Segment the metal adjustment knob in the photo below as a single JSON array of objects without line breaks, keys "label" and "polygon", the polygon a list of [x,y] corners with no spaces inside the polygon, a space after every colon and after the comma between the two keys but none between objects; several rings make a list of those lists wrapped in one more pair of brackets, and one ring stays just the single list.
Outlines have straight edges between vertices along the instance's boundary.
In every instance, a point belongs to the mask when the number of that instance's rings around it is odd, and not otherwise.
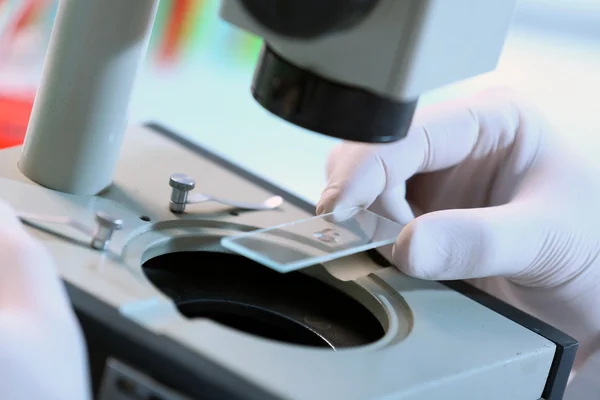
[{"label": "metal adjustment knob", "polygon": [[169,184],[172,189],[170,204],[170,211],[174,213],[183,213],[185,210],[189,193],[196,187],[196,181],[190,176],[183,174],[173,174],[170,178]]},{"label": "metal adjustment knob", "polygon": [[123,228],[123,220],[115,218],[105,213],[100,212],[96,216],[97,227],[95,232],[93,236],[91,246],[95,249],[102,250],[106,249],[111,239],[114,232]]}]

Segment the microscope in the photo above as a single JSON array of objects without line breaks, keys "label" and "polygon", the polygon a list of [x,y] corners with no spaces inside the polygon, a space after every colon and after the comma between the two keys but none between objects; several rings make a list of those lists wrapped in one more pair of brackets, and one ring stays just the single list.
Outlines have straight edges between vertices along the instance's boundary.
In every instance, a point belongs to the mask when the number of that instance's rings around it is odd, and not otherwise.
[{"label": "microscope", "polygon": [[[143,62],[159,0],[61,0],[24,146],[0,150],[0,197],[15,209],[31,233],[42,242],[54,258],[86,337],[95,398],[103,400],[276,399],[319,400],[435,399],[553,400],[562,398],[578,343],[558,330],[462,282],[429,282],[406,277],[372,250],[382,243],[361,231],[359,251],[336,251],[336,245],[347,238],[328,228],[313,234],[296,227],[325,223],[314,216],[314,206],[193,143],[164,126],[127,124],[128,105],[137,72]],[[221,10],[222,19],[265,40],[251,87],[254,98],[271,114],[308,130],[352,142],[387,143],[404,138],[422,93],[495,69],[514,10],[516,0],[223,0]],[[268,266],[287,257],[305,261],[284,273]],[[366,218],[392,228],[394,223],[369,213]]]}]

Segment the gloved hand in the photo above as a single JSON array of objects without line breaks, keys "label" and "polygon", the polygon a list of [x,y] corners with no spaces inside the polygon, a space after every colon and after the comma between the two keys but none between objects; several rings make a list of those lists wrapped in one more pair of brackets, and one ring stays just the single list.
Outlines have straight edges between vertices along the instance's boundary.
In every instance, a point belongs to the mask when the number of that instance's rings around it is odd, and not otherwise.
[{"label": "gloved hand", "polygon": [[10,208],[0,201],[0,390],[0,399],[11,399],[85,400],[90,398],[86,351],[82,334],[52,260],[40,243],[29,236]]},{"label": "gloved hand", "polygon": [[472,279],[477,286],[561,329],[581,341],[576,367],[597,347],[600,324],[600,169],[571,150],[536,111],[507,91],[492,91],[465,100],[436,106],[418,112],[407,137],[397,143],[382,145],[343,143],[333,150],[327,165],[328,182],[317,208],[318,214],[358,206],[366,207],[383,216],[407,224],[393,247],[382,249],[382,253],[404,273],[419,278],[435,280]]}]

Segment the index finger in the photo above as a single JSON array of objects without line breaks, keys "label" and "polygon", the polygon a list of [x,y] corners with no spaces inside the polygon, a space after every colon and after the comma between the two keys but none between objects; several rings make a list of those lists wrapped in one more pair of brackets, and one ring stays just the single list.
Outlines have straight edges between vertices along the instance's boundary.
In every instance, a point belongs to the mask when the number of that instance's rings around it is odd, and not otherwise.
[{"label": "index finger", "polygon": [[332,154],[332,161],[328,167],[328,184],[323,193],[318,210],[322,211],[337,208],[341,203],[345,207],[363,206],[368,208],[382,193],[394,191],[416,174],[442,170],[459,164],[472,154],[482,136],[499,137],[501,132],[514,132],[518,124],[519,114],[510,92],[503,90],[492,90],[464,100],[431,106],[417,111],[407,137],[395,143],[376,146],[352,143],[345,143]]},{"label": "index finger", "polygon": [[514,94],[506,90],[496,89],[487,91],[464,100],[436,105],[421,109],[416,113],[410,130],[406,138],[391,146],[382,148],[380,157],[387,171],[385,190],[400,185],[416,174],[443,170],[459,164],[472,154],[482,136],[497,138],[504,132],[515,132],[519,122],[519,113],[514,101]]}]

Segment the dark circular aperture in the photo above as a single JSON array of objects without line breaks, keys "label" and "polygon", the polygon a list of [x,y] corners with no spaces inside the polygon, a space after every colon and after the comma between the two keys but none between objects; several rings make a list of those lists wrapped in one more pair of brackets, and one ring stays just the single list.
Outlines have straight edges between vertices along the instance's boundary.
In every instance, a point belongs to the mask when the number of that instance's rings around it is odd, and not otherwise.
[{"label": "dark circular aperture", "polygon": [[384,336],[384,330],[378,320],[359,302],[339,291],[315,279],[298,272],[280,274],[250,260],[237,255],[217,252],[182,252],[163,255],[147,261],[144,265],[144,271],[154,285],[174,300],[181,313],[190,318],[209,318],[219,323],[247,333],[282,342],[317,347],[341,348],[359,346],[374,342]]},{"label": "dark circular aperture", "polygon": [[290,37],[309,39],[351,27],[363,20],[376,5],[379,0],[242,0],[242,4],[246,9],[258,22],[277,34]]}]

